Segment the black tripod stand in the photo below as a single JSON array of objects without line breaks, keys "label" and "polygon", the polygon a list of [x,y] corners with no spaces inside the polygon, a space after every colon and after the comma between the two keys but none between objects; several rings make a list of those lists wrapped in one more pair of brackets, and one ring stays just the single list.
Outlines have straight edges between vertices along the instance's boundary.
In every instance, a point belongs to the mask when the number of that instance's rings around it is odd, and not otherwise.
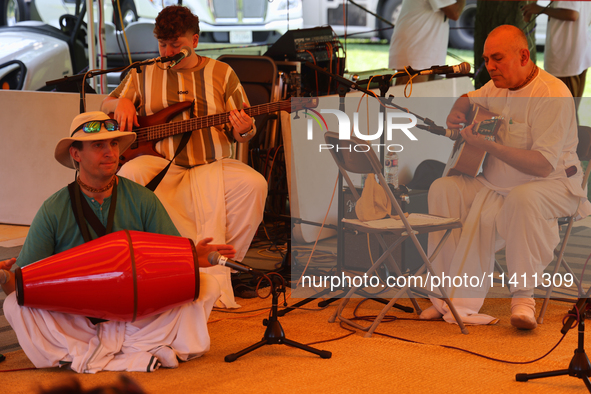
[{"label": "black tripod stand", "polygon": [[591,375],[591,364],[586,354],[584,347],[584,341],[585,317],[590,289],[587,293],[584,298],[579,299],[576,306],[570,312],[570,316],[561,330],[564,335],[569,331],[577,315],[579,319],[578,338],[578,346],[570,363],[568,369],[557,370],[530,374],[516,374],[516,381],[520,381],[524,382],[533,379],[566,375],[576,377],[583,380],[589,392],[591,393],[591,383],[589,379]]},{"label": "black tripod stand", "polygon": [[287,339],[280,323],[277,318],[278,299],[281,292],[285,294],[285,284],[282,278],[272,274],[271,278],[266,277],[270,284],[272,295],[272,306],[269,319],[263,319],[263,325],[267,327],[262,340],[234,354],[227,355],[224,360],[227,362],[232,362],[244,355],[265,345],[279,344],[283,344],[294,347],[316,354],[325,359],[331,358],[332,354],[330,351],[319,350],[303,344]]}]

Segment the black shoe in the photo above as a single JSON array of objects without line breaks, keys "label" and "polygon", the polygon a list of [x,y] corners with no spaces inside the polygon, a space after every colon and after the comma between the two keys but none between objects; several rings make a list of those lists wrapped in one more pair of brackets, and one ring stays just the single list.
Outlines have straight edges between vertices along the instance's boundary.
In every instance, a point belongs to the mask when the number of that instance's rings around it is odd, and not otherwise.
[{"label": "black shoe", "polygon": [[256,291],[250,287],[243,284],[238,284],[233,287],[233,289],[235,297],[246,299],[250,299],[258,297],[257,296]]}]

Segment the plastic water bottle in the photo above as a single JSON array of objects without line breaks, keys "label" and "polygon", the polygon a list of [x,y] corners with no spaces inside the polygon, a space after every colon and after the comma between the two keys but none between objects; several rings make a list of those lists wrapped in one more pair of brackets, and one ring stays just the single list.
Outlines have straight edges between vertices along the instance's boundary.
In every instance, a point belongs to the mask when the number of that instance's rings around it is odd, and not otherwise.
[{"label": "plastic water bottle", "polygon": [[387,183],[392,185],[396,190],[398,187],[398,156],[396,152],[387,151],[386,153],[384,167],[384,176]]},{"label": "plastic water bottle", "polygon": [[367,177],[367,174],[362,174],[361,179],[361,186],[362,190],[364,188]]}]

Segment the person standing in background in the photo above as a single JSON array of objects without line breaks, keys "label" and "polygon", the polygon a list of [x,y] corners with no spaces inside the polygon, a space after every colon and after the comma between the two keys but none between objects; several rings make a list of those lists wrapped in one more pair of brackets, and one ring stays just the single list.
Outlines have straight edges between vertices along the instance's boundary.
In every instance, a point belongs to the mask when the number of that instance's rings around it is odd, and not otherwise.
[{"label": "person standing in background", "polygon": [[[409,66],[416,70],[429,68],[434,65],[445,65],[449,34],[449,19],[457,20],[461,14],[465,5],[465,0],[403,0],[399,17],[390,40],[389,57],[389,68],[398,71],[404,71],[404,67]],[[433,76],[416,76],[412,82],[422,82],[433,78]],[[396,82],[400,84],[406,83],[409,78],[398,78]]]},{"label": "person standing in background", "polygon": [[580,102],[577,98],[582,97],[585,86],[587,68],[591,67],[591,38],[588,32],[588,28],[591,21],[591,3],[584,1],[562,1],[552,3],[547,7],[543,7],[535,3],[526,5],[522,9],[525,22],[531,21],[532,15],[546,14],[549,18],[545,43],[544,60],[544,69],[565,83],[574,97],[577,111]]}]

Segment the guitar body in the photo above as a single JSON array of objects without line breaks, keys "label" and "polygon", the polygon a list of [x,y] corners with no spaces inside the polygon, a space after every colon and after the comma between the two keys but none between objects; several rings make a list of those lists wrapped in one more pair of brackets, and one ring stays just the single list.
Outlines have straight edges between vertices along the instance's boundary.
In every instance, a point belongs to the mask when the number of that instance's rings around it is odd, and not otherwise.
[{"label": "guitar body", "polygon": [[[155,114],[148,116],[138,116],[139,128],[145,128],[170,122],[170,120],[180,113],[188,109],[193,105],[193,101],[184,101],[172,105],[162,110]],[[155,151],[155,145],[157,141],[135,141],[124,153],[124,154],[120,156],[120,166],[137,157],[144,155],[150,155],[162,157],[160,154]],[[108,115],[112,118],[113,114]]]},{"label": "guitar body", "polygon": [[[474,177],[478,174],[486,155],[486,151],[468,144],[460,137],[455,141],[453,149],[444,171],[443,176],[461,175],[462,174]],[[473,105],[467,124],[475,124],[473,132],[485,135],[494,140],[502,122],[502,118],[478,105]]]}]

